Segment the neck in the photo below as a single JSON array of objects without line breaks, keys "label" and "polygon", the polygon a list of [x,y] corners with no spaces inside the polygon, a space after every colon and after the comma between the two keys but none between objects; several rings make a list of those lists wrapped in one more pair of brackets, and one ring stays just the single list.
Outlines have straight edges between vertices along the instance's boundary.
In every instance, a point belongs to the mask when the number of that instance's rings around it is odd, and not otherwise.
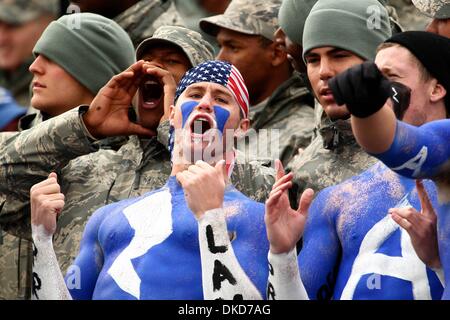
[{"label": "neck", "polygon": [[266,99],[273,95],[273,94],[277,89],[279,87],[285,82],[292,76],[292,71],[287,63],[282,68],[278,68],[273,71],[269,82],[266,78],[260,83],[256,87],[258,88],[257,91],[250,92],[250,97],[254,97],[250,99],[250,105],[254,106],[260,103]]}]

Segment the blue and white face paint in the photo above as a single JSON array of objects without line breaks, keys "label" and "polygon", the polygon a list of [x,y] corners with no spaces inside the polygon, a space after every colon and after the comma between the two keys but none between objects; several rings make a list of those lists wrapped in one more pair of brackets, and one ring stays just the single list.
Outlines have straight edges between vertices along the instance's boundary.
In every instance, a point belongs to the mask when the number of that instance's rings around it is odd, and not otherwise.
[{"label": "blue and white face paint", "polygon": [[[185,150],[193,144],[195,149],[200,152],[199,148],[203,150],[210,150],[219,146],[220,144],[220,151],[222,151],[222,141],[226,124],[230,116],[230,111],[220,106],[213,106],[214,113],[204,112],[194,112],[199,103],[196,101],[187,101],[180,106],[182,117],[182,128],[181,133],[183,136],[182,143]],[[172,162],[175,139],[175,131],[173,126],[170,131],[169,144],[169,149],[172,154]],[[215,155],[219,152],[210,152]],[[202,153],[201,158],[205,160]]]}]

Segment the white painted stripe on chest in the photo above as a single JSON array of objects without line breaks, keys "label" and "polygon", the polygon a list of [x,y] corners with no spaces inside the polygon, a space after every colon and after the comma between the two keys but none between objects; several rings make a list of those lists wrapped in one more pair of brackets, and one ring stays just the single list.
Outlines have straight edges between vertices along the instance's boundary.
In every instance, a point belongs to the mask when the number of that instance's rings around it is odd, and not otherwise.
[{"label": "white painted stripe on chest", "polygon": [[[358,284],[362,276],[373,273],[397,278],[408,281],[411,281],[412,285],[414,299],[425,300],[431,299],[431,293],[425,264],[417,256],[412,245],[411,240],[407,232],[398,226],[392,219],[390,215],[388,215],[381,220],[367,233],[362,242],[358,255],[355,259],[351,274],[343,291],[341,297],[342,300],[351,300]],[[402,257],[393,257],[380,253],[376,252],[380,247],[399,227],[401,231],[401,245]],[[395,207],[402,207],[411,206],[406,197]],[[380,288],[371,290],[390,290],[390,288]]]},{"label": "white painted stripe on chest", "polygon": [[173,231],[172,224],[172,212],[171,195],[168,189],[145,198],[138,202],[131,205],[123,210],[123,212],[131,227],[135,230],[135,234],[129,245],[120,254],[113,263],[108,272],[121,289],[140,300],[140,286],[141,280],[133,267],[131,260],[139,257],[145,254],[154,246],[161,243],[171,235]]}]

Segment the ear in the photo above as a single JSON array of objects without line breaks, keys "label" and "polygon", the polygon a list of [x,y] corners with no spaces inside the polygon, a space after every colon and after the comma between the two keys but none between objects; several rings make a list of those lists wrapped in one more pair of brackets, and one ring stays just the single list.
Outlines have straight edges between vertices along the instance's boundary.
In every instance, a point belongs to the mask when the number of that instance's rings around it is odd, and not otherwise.
[{"label": "ear", "polygon": [[287,54],[285,50],[285,44],[283,45],[281,44],[281,40],[275,40],[269,47],[268,45],[268,50],[270,50],[270,53],[271,63],[273,67],[277,67],[281,65],[287,61]]},{"label": "ear", "polygon": [[170,111],[169,122],[172,127],[174,125],[173,121],[174,122],[175,111],[175,107],[176,106],[172,105],[168,108],[170,108]]},{"label": "ear", "polygon": [[285,34],[283,30],[282,30],[280,26],[275,32],[274,35],[274,43],[279,47],[284,48],[286,47]]},{"label": "ear", "polygon": [[430,100],[435,103],[439,101],[440,100],[444,100],[445,96],[446,96],[447,92],[443,85],[442,85],[435,79],[433,79],[432,82],[432,91],[430,95]]},{"label": "ear", "polygon": [[235,137],[239,137],[244,136],[246,132],[247,132],[250,127],[250,120],[248,119],[241,119],[238,127],[235,131],[234,135]]}]

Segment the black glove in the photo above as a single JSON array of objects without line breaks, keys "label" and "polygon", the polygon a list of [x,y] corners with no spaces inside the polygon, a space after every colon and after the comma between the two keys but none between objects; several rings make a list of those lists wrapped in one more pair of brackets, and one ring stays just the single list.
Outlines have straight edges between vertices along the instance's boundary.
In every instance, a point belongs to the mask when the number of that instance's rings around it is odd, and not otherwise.
[{"label": "black glove", "polygon": [[355,66],[339,74],[329,81],[329,86],[333,93],[334,98],[337,104],[341,105],[345,104],[350,113],[355,116],[361,118],[365,118],[375,113],[382,108],[386,101],[391,95],[392,90],[389,80],[384,77],[373,62],[365,62],[365,63]]},{"label": "black glove", "polygon": [[410,102],[411,90],[409,87],[398,82],[391,82],[391,99],[393,103],[393,108],[397,119],[402,120],[404,115],[409,107]]}]

